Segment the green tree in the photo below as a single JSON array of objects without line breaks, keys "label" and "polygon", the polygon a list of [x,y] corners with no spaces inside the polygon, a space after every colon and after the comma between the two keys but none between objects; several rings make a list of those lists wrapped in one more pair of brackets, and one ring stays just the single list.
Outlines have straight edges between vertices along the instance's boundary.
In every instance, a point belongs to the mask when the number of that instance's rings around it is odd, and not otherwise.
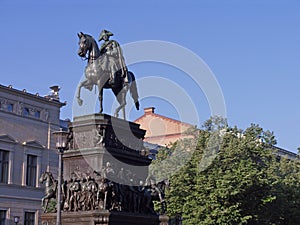
[{"label": "green tree", "polygon": [[[175,174],[170,179],[171,186],[167,193],[168,205],[168,214],[173,217],[178,213],[183,213],[184,224],[190,225],[201,224],[297,224],[300,219],[300,165],[299,160],[292,160],[283,158],[279,159],[273,146],[276,142],[274,135],[271,131],[265,131],[257,125],[253,124],[243,132],[237,128],[229,128],[226,123],[218,118],[218,120],[212,119],[205,124],[206,129],[199,132],[196,141],[196,149],[188,162]],[[179,140],[176,144],[176,149],[180,145],[184,146],[182,150],[186,149],[188,141],[184,140],[184,145]],[[172,147],[167,151],[167,155],[173,155]],[[213,121],[221,122],[221,124],[212,124]],[[209,161],[206,165],[203,161]]]}]

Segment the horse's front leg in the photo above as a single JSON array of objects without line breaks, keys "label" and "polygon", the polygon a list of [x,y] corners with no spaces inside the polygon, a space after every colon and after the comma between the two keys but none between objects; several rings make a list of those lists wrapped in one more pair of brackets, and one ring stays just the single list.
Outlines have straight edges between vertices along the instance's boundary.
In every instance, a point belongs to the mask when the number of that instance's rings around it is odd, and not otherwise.
[{"label": "horse's front leg", "polygon": [[79,106],[81,106],[83,103],[83,101],[80,96],[81,96],[81,88],[87,84],[87,80],[85,80],[79,83],[81,84],[78,85],[77,92],[77,101]]},{"label": "horse's front leg", "polygon": [[45,199],[45,203],[44,212],[47,212],[48,205],[49,199],[47,199],[49,198]]},{"label": "horse's front leg", "polygon": [[107,191],[105,191],[104,194],[104,198],[103,209],[106,209],[107,199]]},{"label": "horse's front leg", "polygon": [[41,206],[44,210],[45,213],[44,203],[45,201],[45,198],[43,196]]},{"label": "horse's front leg", "polygon": [[102,113],[103,111],[103,88],[102,86],[101,88],[99,84],[99,101],[100,108],[99,113]]}]

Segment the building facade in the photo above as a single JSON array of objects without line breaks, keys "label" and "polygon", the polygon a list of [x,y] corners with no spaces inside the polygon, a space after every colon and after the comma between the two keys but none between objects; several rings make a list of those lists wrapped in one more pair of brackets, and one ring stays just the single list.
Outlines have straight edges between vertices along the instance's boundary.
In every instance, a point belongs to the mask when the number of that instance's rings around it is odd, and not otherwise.
[{"label": "building facade", "polygon": [[53,131],[59,130],[60,126],[60,109],[64,104],[59,101],[58,92],[53,92],[53,94],[44,97],[28,93],[24,90],[22,91],[14,89],[10,86],[7,87],[0,85],[0,225],[15,225],[14,218],[19,218],[19,224],[24,225],[36,225],[40,224],[38,219],[41,212],[41,199],[44,195],[44,190],[43,185],[38,181],[43,171],[50,171],[56,176],[57,172],[58,158],[55,148],[55,144],[52,135]]},{"label": "building facade", "polygon": [[[196,127],[192,125],[184,122],[183,122],[155,113],[155,107],[144,108],[144,114],[133,122],[140,124],[140,128],[146,130],[145,140],[145,147],[153,150],[153,160],[155,157],[155,155],[158,151],[159,147],[163,146],[167,146],[171,143],[173,143],[180,139],[187,138],[193,138],[193,136],[190,136],[185,133],[189,128]],[[273,146],[274,152],[280,157],[285,157],[289,159],[293,160],[297,158],[297,154],[279,147]]]}]

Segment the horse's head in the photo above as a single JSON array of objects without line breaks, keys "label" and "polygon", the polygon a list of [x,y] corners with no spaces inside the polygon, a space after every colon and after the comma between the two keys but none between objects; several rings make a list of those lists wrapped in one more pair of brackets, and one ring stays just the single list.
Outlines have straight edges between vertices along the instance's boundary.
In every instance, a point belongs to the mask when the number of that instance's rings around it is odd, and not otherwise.
[{"label": "horse's head", "polygon": [[39,179],[39,182],[42,183],[51,177],[53,175],[49,172],[46,171],[42,173]]},{"label": "horse's head", "polygon": [[48,172],[43,172],[40,177],[39,180],[40,183],[42,183],[47,179],[46,175],[48,175],[46,173]]},{"label": "horse's head", "polygon": [[[78,55],[81,57],[85,57],[87,58],[89,63],[91,63],[95,61],[100,55],[100,51],[97,43],[94,38],[90,35],[89,35],[81,32],[77,34],[79,38],[79,44]],[[88,56],[85,55],[89,54],[88,55]]]},{"label": "horse's head", "polygon": [[81,57],[86,57],[86,54],[88,54],[87,58],[89,59],[89,62],[93,62],[95,60],[100,56],[100,52],[97,44],[94,38],[91,36],[87,34],[81,32],[77,34],[79,38],[79,44],[78,55]]},{"label": "horse's head", "polygon": [[77,34],[79,38],[79,44],[78,55],[81,57],[85,57],[87,53],[91,46],[90,39],[89,41],[88,35],[85,34],[81,32]]}]

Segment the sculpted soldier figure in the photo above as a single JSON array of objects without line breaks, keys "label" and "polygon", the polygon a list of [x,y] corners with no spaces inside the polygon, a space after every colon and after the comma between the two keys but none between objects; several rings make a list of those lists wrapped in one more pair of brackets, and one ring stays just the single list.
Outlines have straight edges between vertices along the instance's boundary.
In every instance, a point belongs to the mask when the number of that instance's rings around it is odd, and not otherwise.
[{"label": "sculpted soldier figure", "polygon": [[101,46],[100,50],[100,54],[103,58],[102,59],[103,68],[109,71],[110,73],[110,84],[113,85],[116,83],[116,76],[121,76],[124,80],[124,85],[128,84],[127,68],[125,62],[122,51],[118,42],[114,40],[109,40],[110,36],[114,36],[112,32],[106,30],[102,30],[99,37],[98,41],[104,40],[104,42]]},{"label": "sculpted soldier figure", "polygon": [[78,204],[79,198],[80,186],[79,181],[75,180],[71,177],[69,181],[68,180],[67,189],[67,193],[66,204],[65,206],[68,211],[75,210],[73,211],[78,211],[79,207],[79,202]]},{"label": "sculpted soldier figure", "polygon": [[162,192],[161,191],[157,186],[156,178],[155,177],[153,172],[151,175],[150,173],[146,179],[145,184],[146,182],[146,186],[149,186],[151,188],[152,192],[156,192],[158,195],[160,202],[163,202],[164,200],[162,196]]}]

